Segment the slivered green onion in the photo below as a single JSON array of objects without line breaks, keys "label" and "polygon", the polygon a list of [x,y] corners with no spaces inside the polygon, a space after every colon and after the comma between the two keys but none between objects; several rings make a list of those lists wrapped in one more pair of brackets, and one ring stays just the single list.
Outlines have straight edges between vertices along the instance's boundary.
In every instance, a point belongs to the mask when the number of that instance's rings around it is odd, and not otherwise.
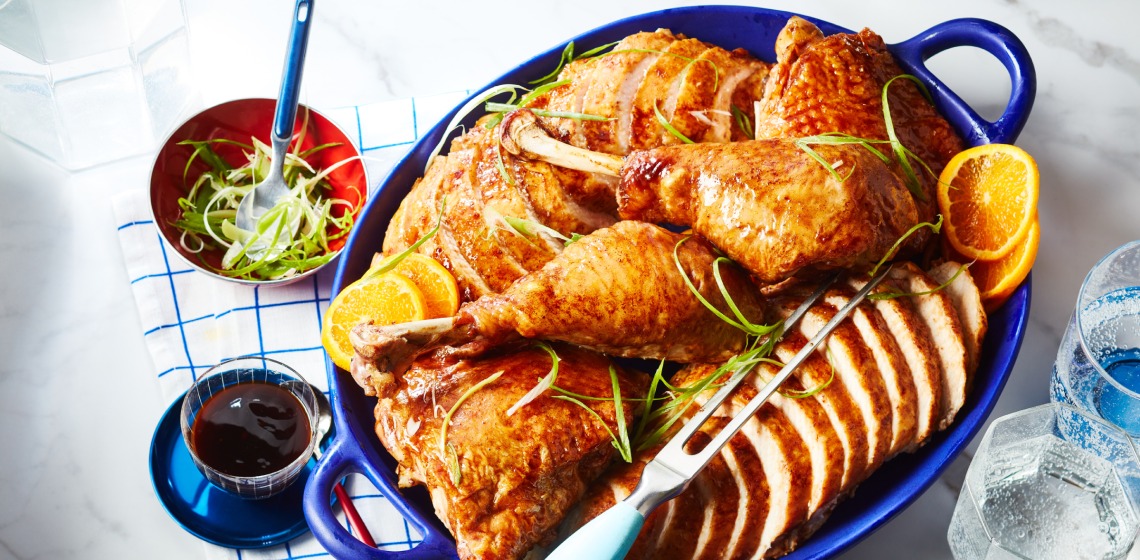
[{"label": "slivered green onion", "polygon": [[484,213],[485,219],[492,228],[504,223],[507,227],[498,229],[504,229],[533,243],[533,238],[542,233],[563,242],[563,246],[567,246],[581,238],[579,234],[573,233],[568,237],[553,229],[538,222],[530,220],[504,215],[500,213],[492,207],[487,207]]},{"label": "slivered green onion", "polygon": [[630,441],[627,426],[625,425],[623,401],[621,395],[619,383],[615,368],[611,365],[609,369],[613,390],[613,401],[615,409],[615,421],[619,433],[615,435],[599,413],[580,400],[581,396],[571,396],[567,394],[554,395],[553,398],[573,403],[588,411],[604,428],[624,461],[628,463],[632,463],[632,453],[633,449]]},{"label": "slivered green onion", "polygon": [[[645,402],[650,403],[658,385],[663,383],[674,396],[671,401],[646,414],[639,423],[635,441],[637,450],[644,450],[657,444],[685,414],[693,405],[697,396],[707,390],[720,386],[714,382],[728,372],[730,377],[746,374],[756,363],[773,361],[768,358],[783,332],[783,321],[770,325],[756,325],[747,320],[733,300],[724,283],[718,266],[723,262],[732,262],[723,256],[714,261],[713,268],[714,278],[722,295],[735,319],[731,318],[703,297],[689,278],[680,261],[678,249],[689,237],[684,237],[674,246],[674,261],[691,293],[711,312],[723,321],[745,333],[748,350],[731,358],[708,375],[683,388],[674,387],[664,380],[660,366],[651,384],[651,391]],[[646,433],[647,427],[655,423],[657,427],[651,432]]]},{"label": "slivered green onion", "polygon": [[972,263],[961,264],[955,273],[943,283],[933,289],[912,293],[892,292],[872,293],[866,297],[871,300],[887,300],[902,297],[912,297],[926,295],[930,295],[945,289],[955,281],[961,274],[964,270],[968,269]]},{"label": "slivered green onion", "polygon": [[516,184],[513,175],[508,172],[503,161],[501,142],[496,142],[496,168],[503,179],[509,186],[514,187]]},{"label": "slivered green onion", "polygon": [[518,96],[518,90],[527,90],[522,86],[511,84],[501,84],[487,89],[471,99],[459,109],[449,123],[444,133],[426,161],[424,175],[437,155],[439,155],[452,132],[462,127],[461,121],[490,99],[506,93],[511,94],[508,103],[513,103]]},{"label": "slivered green onion", "polygon": [[827,380],[810,389],[802,390],[795,390],[781,391],[781,395],[793,399],[800,399],[809,398],[819,393],[831,385],[835,378],[836,374],[836,370],[830,348],[827,348],[826,353],[827,361],[830,367],[830,375]]},{"label": "slivered green onion", "polygon": [[582,53],[573,59],[577,60],[589,58],[597,56],[605,50],[613,47],[620,43],[620,41],[615,41],[610,43],[604,44]]},{"label": "slivered green onion", "polygon": [[540,379],[539,383],[518,401],[509,408],[506,413],[508,417],[512,415],[519,409],[531,402],[547,390],[552,387],[557,378],[560,359],[554,350],[545,342],[540,341],[535,344],[548,353],[552,360],[552,365],[550,370],[547,375]]},{"label": "slivered green onion", "polygon": [[563,50],[558,64],[552,72],[538,79],[528,82],[531,85],[540,85],[556,78],[562,70],[566,64],[578,60],[596,56],[603,51],[616,45],[620,42],[617,41],[599,46],[575,56],[574,51],[574,42],[570,41]]},{"label": "slivered green onion", "polygon": [[535,80],[528,82],[531,85],[539,85],[556,78],[566,64],[574,60],[574,42],[570,41],[566,45],[561,53],[559,61],[556,67],[548,74]]},{"label": "slivered green onion", "polygon": [[[342,198],[327,198],[326,193],[331,187],[326,177],[336,169],[359,158],[355,157],[343,160],[323,170],[316,170],[304,159],[337,144],[324,144],[301,152],[286,154],[283,173],[291,192],[258,218],[254,231],[243,230],[235,226],[236,210],[242,199],[268,175],[272,156],[270,146],[253,138],[249,144],[226,139],[188,140],[178,143],[194,149],[183,170],[183,181],[187,182],[193,162],[200,161],[210,168],[194,181],[186,196],[177,200],[182,213],[172,224],[181,231],[180,243],[188,252],[199,253],[207,249],[225,249],[220,268],[211,267],[215,272],[230,277],[254,280],[273,280],[291,277],[322,265],[335,257],[338,252],[330,249],[330,242],[346,235],[354,223],[358,204]],[[246,163],[236,168],[214,151],[216,145],[236,146],[246,155]],[[307,127],[302,123],[302,131],[292,145],[301,145]],[[333,216],[333,209],[346,208],[341,216]],[[361,192],[356,186],[348,186],[352,191]]]},{"label": "slivered green onion", "polygon": [[446,465],[448,469],[450,479],[453,485],[458,486],[462,479],[462,475],[456,450],[451,444],[447,444],[446,448],[445,459]]},{"label": "slivered green onion", "polygon": [[882,101],[885,125],[892,148],[905,174],[907,187],[911,190],[912,194],[921,201],[925,201],[926,197],[921,188],[919,180],[909,160],[913,154],[900,143],[894,128],[889,106],[888,91],[892,83],[901,78],[913,81],[928,100],[930,96],[924,84],[915,76],[908,74],[900,74],[887,81],[882,90]]},{"label": "slivered green onion", "polygon": [[719,266],[721,262],[732,262],[727,257],[721,257],[714,260],[713,269],[714,278],[720,291],[735,319],[729,317],[704,297],[695,286],[684,269],[679,257],[679,247],[693,236],[686,236],[679,240],[675,245],[673,252],[674,262],[683,280],[690,291],[704,307],[724,322],[742,331],[747,335],[759,337],[767,335],[777,328],[776,325],[756,325],[747,320],[741,312],[726,288],[721,277]]},{"label": "slivered green onion", "polygon": [[936,223],[922,222],[913,226],[898,239],[875,266],[869,272],[869,276],[874,276],[878,271],[887,261],[893,257],[903,242],[910,236],[923,227],[928,227],[936,234],[940,233],[940,229],[943,222],[943,216],[939,214]]},{"label": "slivered green onion", "polygon": [[663,384],[667,387],[670,387],[663,374],[665,362],[666,360],[662,359],[653,375],[649,388],[647,392],[641,415],[635,430],[634,441],[639,443],[652,417],[653,404],[659,385]]},{"label": "slivered green onion", "polygon": [[468,388],[445,414],[440,430],[439,443],[438,443],[440,455],[448,459],[449,464],[454,457],[454,468],[451,475],[454,484],[458,484],[460,477],[457,458],[453,447],[446,442],[447,434],[451,417],[462,404],[471,396],[475,393],[496,380],[503,375],[506,371],[500,371],[491,375]]},{"label": "slivered green onion", "polygon": [[654,110],[657,121],[665,130],[686,144],[692,144],[695,143],[670,124],[670,123],[661,112],[656,102],[654,104]]},{"label": "slivered green onion", "polygon": [[731,112],[738,127],[749,140],[754,139],[754,129],[751,120],[745,112],[734,105],[730,107]]},{"label": "slivered green onion", "polygon": [[533,101],[540,96],[558,87],[570,84],[570,80],[562,80],[556,82],[548,83],[529,91],[522,86],[517,86],[519,90],[528,92],[516,101],[516,92],[512,92],[512,96],[506,103],[500,104],[504,107],[511,107],[510,109],[495,111],[485,106],[485,111],[496,113],[484,123],[484,127],[489,130],[493,128],[500,123],[507,113],[516,109],[526,107]]},{"label": "slivered green onion", "polygon": [[[625,421],[623,402],[616,370],[612,364],[609,368],[613,393],[612,397],[597,397],[578,394],[558,387],[554,385],[557,378],[560,360],[554,349],[544,342],[539,341],[535,344],[548,353],[552,360],[551,370],[525,395],[508,409],[506,414],[510,416],[520,408],[528,404],[548,390],[560,393],[551,397],[573,403],[585,409],[600,422],[610,437],[614,446],[627,463],[632,461],[632,448],[628,431]],[[595,401],[613,401],[615,408],[615,420],[618,430],[616,435],[597,412],[583,402],[584,400]]]},{"label": "slivered green onion", "polygon": [[630,440],[624,414],[624,408],[618,379],[616,371],[613,365],[610,365],[609,372],[611,379],[615,412],[615,420],[619,433],[618,441],[615,445],[624,460],[628,463],[632,463],[632,452]]},{"label": "slivered green onion", "polygon": [[540,96],[558,87],[571,84],[571,80],[561,80],[542,85],[529,92],[518,100],[517,106],[522,107],[526,107],[530,103]]},{"label": "slivered green onion", "polygon": [[880,143],[886,144],[890,141],[871,140],[840,133],[825,133],[823,134],[795,139],[794,144],[823,166],[838,182],[842,183],[852,175],[855,169],[855,163],[851,162],[851,167],[846,176],[841,176],[833,163],[829,162],[809,146],[816,145],[833,145],[856,144],[865,148],[885,163],[889,163],[890,159],[880,151],[873,146],[873,144]]},{"label": "slivered green onion", "polygon": [[916,84],[924,96],[929,100],[930,95],[925,86],[917,77],[907,74],[900,74],[887,81],[882,88],[882,101],[885,126],[889,140],[880,140],[861,138],[836,132],[832,132],[797,139],[794,143],[827,169],[835,179],[841,182],[849,178],[854,169],[845,177],[840,176],[831,163],[827,161],[809,146],[820,144],[857,144],[870,151],[886,164],[892,161],[880,151],[873,147],[874,144],[890,144],[893,153],[904,173],[904,182],[910,192],[920,201],[925,201],[926,197],[910,160],[914,159],[930,175],[937,181],[937,176],[925,162],[899,141],[894,127],[889,105],[888,92],[890,85],[899,78],[910,80]]},{"label": "slivered green onion", "polygon": [[385,260],[382,265],[370,269],[363,277],[365,279],[373,278],[394,269],[398,264],[436,234],[440,230],[442,223],[442,219],[445,212],[447,199],[445,194],[441,199],[440,207],[435,226],[406,249],[395,255]]},{"label": "slivered green onion", "polygon": [[[598,121],[611,121],[616,119],[610,117],[605,117],[583,113],[556,111],[552,111],[541,109],[529,109],[537,116],[552,118],[565,118],[575,120]],[[486,111],[494,113],[504,114],[515,110],[521,108],[520,105],[508,103],[487,102],[485,106]]]}]

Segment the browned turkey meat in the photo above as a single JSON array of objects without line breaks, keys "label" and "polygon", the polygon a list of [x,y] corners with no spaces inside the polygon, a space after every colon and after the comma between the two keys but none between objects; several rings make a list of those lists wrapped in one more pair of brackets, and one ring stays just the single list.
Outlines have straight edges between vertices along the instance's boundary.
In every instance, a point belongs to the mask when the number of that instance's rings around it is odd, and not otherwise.
[{"label": "browned turkey meat", "polygon": [[[382,243],[387,256],[416,244],[455,275],[465,303],[455,317],[388,326],[362,325],[353,330],[353,376],[368,394],[378,396],[376,433],[398,462],[402,485],[427,485],[438,514],[456,537],[460,557],[517,558],[550,542],[560,518],[577,503],[560,528],[570,532],[630,493],[655,448],[613,465],[589,487],[614,454],[609,440],[643,403],[648,379],[611,366],[601,354],[662,359],[687,364],[671,379],[666,399],[692,398],[697,405],[712,394],[699,391],[724,374],[718,365],[762,341],[712,314],[693,292],[730,317],[731,300],[751,323],[777,324],[802,302],[814,276],[850,269],[792,329],[781,333],[769,357],[703,427],[696,439],[711,437],[867,282],[863,271],[884,257],[899,259],[916,255],[933,236],[922,228],[890,256],[894,243],[934,213],[933,182],[917,160],[917,186],[894,157],[886,161],[861,145],[816,143],[804,150],[803,137],[839,132],[877,142],[889,138],[882,99],[885,86],[895,134],[935,175],[963,144],[914,83],[904,78],[880,37],[869,31],[825,37],[808,21],[793,17],[777,39],[775,66],[665,30],[631,34],[604,54],[569,62],[543,94],[509,115],[490,128],[491,116],[453,141],[449,153],[435,158],[398,209]],[[840,325],[726,445],[685,491],[649,516],[628,558],[763,558],[784,555],[821,526],[837,503],[892,456],[915,449],[951,423],[965,402],[987,324],[976,285],[954,262],[927,270],[897,262],[890,277]],[[526,339],[556,340],[559,388],[590,397],[587,404],[570,402],[544,386],[551,356]],[[755,114],[754,131],[738,127],[733,112]],[[666,230],[663,223],[692,227],[692,238]],[[626,404],[614,405],[611,370]]]},{"label": "browned turkey meat", "polygon": [[[867,29],[857,33],[825,36],[815,25],[799,17],[792,17],[776,39],[777,62],[773,68],[757,110],[756,138],[785,138],[810,136],[827,133],[841,133],[867,139],[884,141],[888,139],[882,97],[884,87],[903,72],[879,35]],[[932,175],[925,173],[918,162],[913,163],[922,193],[918,198],[921,219],[929,220],[937,210],[934,194],[935,179],[952,156],[965,148],[951,126],[938,112],[915,83],[907,79],[897,79],[890,85],[888,100],[894,131],[901,142],[932,170]]]},{"label": "browned turkey meat", "polygon": [[586,486],[604,470],[616,453],[609,434],[619,431],[612,384],[618,381],[625,423],[634,418],[647,386],[644,376],[615,368],[601,355],[565,345],[555,346],[559,387],[576,394],[600,397],[584,408],[546,393],[520,407],[514,407],[552,367],[552,355],[533,345],[507,347],[477,358],[461,359],[444,352],[425,355],[399,377],[373,377],[369,390],[377,395],[375,432],[397,462],[400,486],[426,485],[437,515],[455,535],[460,558],[508,559],[522,557],[532,546],[549,541],[566,511],[578,501]]},{"label": "browned turkey meat", "polygon": [[[424,177],[415,184],[390,223],[382,248],[385,256],[401,252],[434,227],[442,212],[441,229],[418,251],[438,260],[456,276],[464,302],[501,291],[527,272],[536,270],[561,250],[561,243],[544,233],[531,240],[521,238],[504,222],[503,217],[538,223],[564,234],[584,234],[616,222],[615,178],[518,158],[500,149],[497,133],[484,127],[485,120],[452,142],[450,152],[431,161]],[[670,124],[696,140],[722,142],[743,137],[731,117],[732,107],[748,111],[761,96],[768,66],[741,50],[731,51],[663,30],[630,35],[604,54],[571,62],[559,73],[557,86],[528,106],[561,112],[593,115],[606,121],[544,118],[559,137],[580,147],[623,156],[633,147],[646,148],[678,142],[658,121],[654,105]]]},{"label": "browned turkey meat", "polygon": [[[715,249],[702,239],[683,236],[645,222],[623,221],[576,240],[541,269],[522,277],[500,294],[490,294],[462,307],[456,317],[382,326],[362,324],[351,331],[351,338],[356,354],[352,372],[363,386],[371,385],[369,376],[399,373],[418,353],[440,346],[463,346],[465,352],[472,353],[521,337],[565,341],[619,356],[690,362],[724,360],[745,348],[745,334],[713,314],[691,293],[685,277],[708,303],[731,314],[714,276]],[[733,264],[720,265],[721,280],[739,310],[748,320],[759,321],[763,314],[759,296],[744,272]]]},{"label": "browned turkey meat", "polygon": [[[937,364],[955,364],[956,347],[936,343],[936,339],[984,337],[984,312],[969,303],[979,293],[967,271],[960,273],[947,291],[961,296],[963,313],[945,314],[940,307],[926,304],[942,298],[935,294],[865,301],[793,376],[728,443],[711,465],[678,497],[652,512],[627,559],[753,558],[779,557],[818,529],[838,501],[872,473],[874,466],[898,453],[922,445],[930,434],[915,430],[913,409],[896,401],[893,394],[899,384],[930,384],[924,373],[909,371],[907,363],[901,335],[927,343]],[[568,516],[563,532],[571,531],[631,493],[646,462],[654,456],[654,448],[639,455],[632,464],[617,464],[586,492],[581,504]],[[710,438],[777,373],[778,366],[765,362],[702,429]],[[820,324],[808,316],[777,344],[774,358],[787,359],[797,351]],[[874,293],[910,294],[909,285],[935,279],[915,267],[903,266]],[[674,385],[682,389],[719,374],[713,364],[692,364],[674,376]],[[936,385],[953,392],[964,391],[972,371],[946,370],[938,365]],[[821,319],[852,294],[842,286],[830,289],[823,305],[812,309]],[[882,302],[907,302],[907,307],[888,311],[908,316],[899,331],[889,328],[881,315]],[[780,316],[803,300],[803,294],[786,294],[775,299],[773,313]],[[956,262],[939,266],[938,275],[958,273]],[[812,388],[820,388],[806,398],[793,398]],[[935,417],[926,424],[939,424],[946,417]],[[941,413],[953,416],[956,404]],[[702,403],[712,392],[695,397]]]},{"label": "browned turkey meat", "polygon": [[622,156],[632,150],[682,142],[662,125],[656,115],[659,111],[673,128],[694,142],[724,142],[745,137],[745,132],[735,125],[731,110],[751,112],[754,102],[761,98],[769,65],[754,58],[742,49],[730,51],[663,30],[635,34],[625,38],[605,54],[575,61],[567,65],[558,78],[569,82],[536,101],[532,107],[602,117],[607,120],[544,119],[559,139],[575,146]]},{"label": "browned turkey meat", "polygon": [[812,146],[813,152],[824,160],[823,164],[792,140],[776,139],[722,143],[683,144],[632,152],[626,159],[605,158],[556,141],[547,135],[534,116],[523,110],[510,114],[502,124],[504,149],[528,157],[541,158],[556,165],[584,168],[603,168],[621,178],[617,194],[621,218],[690,226],[764,283],[776,283],[795,275],[845,268],[866,269],[880,260],[920,220],[915,200],[901,179],[872,152],[856,144]]}]

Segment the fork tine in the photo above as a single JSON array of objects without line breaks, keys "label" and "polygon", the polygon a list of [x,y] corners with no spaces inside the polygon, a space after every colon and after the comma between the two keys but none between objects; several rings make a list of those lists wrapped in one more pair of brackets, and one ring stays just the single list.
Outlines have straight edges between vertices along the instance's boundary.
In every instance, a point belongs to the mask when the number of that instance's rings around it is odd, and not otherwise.
[{"label": "fork tine", "polygon": [[[752,364],[740,369],[682,428],[646,467],[637,487],[626,500],[639,511],[646,515],[660,504],[677,495],[692,480],[795,370],[815,349],[886,276],[892,268],[887,266],[873,278],[817,332],[801,350],[741,409],[701,451],[690,455],[684,448],[685,444],[719,407],[752,368]],[[836,278],[832,278],[808,298],[789,318],[797,320],[818,300]]]},{"label": "fork tine", "polygon": [[[679,441],[678,445],[683,446],[728,397],[751,371],[752,367],[746,366],[733,373],[729,380],[705,403],[691,419],[686,422],[670,441]],[[786,331],[794,326],[834,283],[840,275],[836,274],[824,282],[785,319],[781,332]]]}]

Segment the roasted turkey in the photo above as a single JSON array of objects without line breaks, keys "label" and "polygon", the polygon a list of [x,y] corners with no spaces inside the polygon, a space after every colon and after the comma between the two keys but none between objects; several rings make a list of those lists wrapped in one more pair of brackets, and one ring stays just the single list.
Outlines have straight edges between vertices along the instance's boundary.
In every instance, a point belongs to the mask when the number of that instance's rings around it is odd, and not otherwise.
[{"label": "roasted turkey", "polygon": [[[647,378],[614,366],[602,355],[566,345],[552,347],[558,363],[543,348],[529,344],[504,347],[476,358],[459,358],[444,351],[425,355],[399,377],[373,378],[372,390],[377,396],[375,432],[398,464],[399,484],[403,487],[421,484],[428,488],[437,515],[453,532],[461,558],[519,558],[534,546],[551,540],[565,512],[579,500],[587,485],[608,466],[615,451],[609,433],[618,431],[613,384],[617,378],[625,421],[633,418],[643,403]],[[572,402],[555,398],[549,391],[512,411],[512,406],[520,401],[555,364],[558,372],[556,386],[571,393],[601,398],[588,404],[590,411]]]},{"label": "roasted turkey", "polygon": [[[423,178],[417,181],[391,221],[383,243],[385,256],[403,251],[435,226],[442,213],[441,231],[418,251],[438,259],[456,276],[465,302],[502,291],[525,273],[536,270],[561,250],[560,242],[544,234],[532,242],[521,239],[504,225],[503,216],[537,222],[564,234],[585,234],[618,221],[615,178],[515,157],[500,148],[497,129],[487,130],[488,117],[452,142],[450,152],[431,161]],[[731,107],[748,112],[762,93],[768,66],[741,50],[731,51],[663,30],[629,35],[605,54],[570,62],[559,74],[556,87],[533,101],[528,107],[612,119],[599,121],[564,118],[542,118],[558,138],[582,148],[623,156],[633,148],[643,149],[680,142],[657,121],[654,104],[673,127],[697,140],[722,142],[745,137],[732,118]]]},{"label": "roasted turkey", "polygon": [[[840,133],[871,140],[888,141],[882,100],[883,90],[892,79],[904,74],[879,35],[867,29],[857,33],[826,36],[813,24],[799,17],[792,17],[776,39],[777,62],[773,67],[757,109],[756,138],[795,138],[830,133]],[[937,177],[950,158],[965,148],[962,141],[929,101],[923,90],[909,79],[895,79],[888,90],[888,101],[894,130],[900,142],[919,159],[913,165],[922,192],[917,198],[921,219],[929,220],[937,210],[934,194]],[[933,173],[927,173],[922,167],[923,162]]]},{"label": "roasted turkey", "polygon": [[[356,352],[351,372],[362,386],[371,386],[373,377],[397,375],[420,353],[441,346],[456,346],[466,353],[474,353],[520,337],[568,342],[617,356],[667,360],[686,363],[724,360],[745,349],[746,334],[715,316],[690,292],[686,278],[710,305],[731,314],[714,276],[715,248],[699,238],[689,238],[646,222],[623,221],[580,238],[538,271],[525,275],[500,294],[490,294],[462,307],[456,317],[380,326],[362,323],[349,334]],[[737,266],[727,262],[719,267],[721,281],[745,318],[759,322],[762,317],[761,298],[744,272]]]},{"label": "roasted turkey", "polygon": [[814,155],[790,139],[771,139],[728,143],[685,144],[637,151],[622,159],[609,160],[555,141],[540,129],[536,117],[520,110],[507,117],[502,124],[503,145],[509,152],[558,164],[582,168],[600,166],[621,177],[617,193],[620,216],[625,219],[690,226],[764,283],[777,283],[797,275],[808,276],[835,269],[865,269],[882,260],[919,220],[919,208],[901,178],[872,152],[857,144],[813,146]]},{"label": "roasted turkey", "polygon": [[[401,485],[424,484],[463,558],[517,558],[542,550],[629,494],[656,448],[651,440],[627,461],[614,461],[616,434],[629,433],[642,408],[692,394],[697,406],[711,394],[693,390],[723,374],[719,366],[764,337],[742,332],[709,310],[696,294],[729,318],[733,303],[750,323],[778,325],[801,303],[821,275],[844,271],[819,302],[787,333],[777,329],[772,361],[788,361],[869,278],[864,271],[884,258],[897,260],[891,274],[793,375],[682,494],[650,515],[629,558],[750,558],[782,556],[818,529],[838,502],[891,457],[917,448],[950,423],[966,400],[987,324],[977,289],[965,268],[949,261],[925,270],[910,262],[934,237],[923,228],[892,252],[892,248],[914,225],[934,218],[933,179],[963,144],[914,83],[905,78],[880,37],[870,31],[826,37],[808,21],[793,17],[777,39],[775,65],[663,30],[629,35],[607,53],[571,61],[524,111],[484,119],[433,160],[400,206],[388,227],[382,253],[392,256],[416,243],[455,275],[465,303],[455,317],[388,326],[362,325],[353,330],[353,376],[367,394],[378,396],[376,434],[398,463]],[[646,398],[648,376],[612,366],[606,355],[670,360],[684,365],[655,400]],[[710,438],[772,377],[779,365],[764,362],[701,430]],[[830,132],[860,137],[890,156],[885,161],[864,146],[812,144],[816,159],[797,140]],[[911,178],[888,145],[882,95],[890,80],[887,96],[895,134],[916,157]],[[592,398],[576,403],[543,384],[554,378],[550,350],[556,356],[557,388]],[[754,116],[752,131],[738,126],[734,113]],[[693,228],[679,235],[667,224]],[[528,339],[556,341],[542,348]],[[615,406],[615,385],[625,400]]]},{"label": "roasted turkey", "polygon": [[[942,396],[967,392],[973,371],[962,364],[976,362],[976,348],[961,361],[961,340],[981,340],[987,327],[980,297],[968,272],[955,263],[945,263],[932,275],[904,264],[872,293],[907,294],[914,283],[931,283],[949,271],[952,288],[931,294],[864,301],[829,339],[757,413],[683,493],[651,514],[627,558],[661,559],[779,557],[820,527],[836,504],[887,459],[925,443],[931,427],[951,422],[961,403]],[[632,464],[618,464],[606,472],[567,519],[562,531],[568,533],[631,493],[645,464],[656,451],[651,449],[637,456]],[[829,290],[824,304],[817,306],[776,345],[775,358],[785,360],[794,355],[854,290],[842,284]],[[701,430],[711,438],[777,371],[778,366],[762,363],[756,375],[738,389]],[[672,381],[680,389],[719,373],[716,364],[693,364],[681,370]],[[803,294],[793,292],[772,300],[774,317],[785,315],[802,301]],[[935,396],[933,401],[917,407],[916,393]],[[929,369],[910,369],[908,363],[932,365],[934,377]],[[819,386],[824,387],[805,399],[796,397]],[[711,395],[711,391],[697,397],[698,404]],[[847,280],[853,286],[859,284],[853,276]]]}]

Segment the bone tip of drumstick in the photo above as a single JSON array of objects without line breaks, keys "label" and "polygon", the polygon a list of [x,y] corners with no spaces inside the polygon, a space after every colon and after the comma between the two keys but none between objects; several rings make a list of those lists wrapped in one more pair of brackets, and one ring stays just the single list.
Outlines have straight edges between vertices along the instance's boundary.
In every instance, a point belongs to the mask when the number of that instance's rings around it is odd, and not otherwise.
[{"label": "bone tip of drumstick", "polygon": [[526,109],[519,109],[508,113],[501,124],[500,133],[500,143],[511,155],[520,156],[524,154],[525,149],[518,141],[522,134],[530,129],[538,128],[537,123],[537,118],[534,113]]}]

